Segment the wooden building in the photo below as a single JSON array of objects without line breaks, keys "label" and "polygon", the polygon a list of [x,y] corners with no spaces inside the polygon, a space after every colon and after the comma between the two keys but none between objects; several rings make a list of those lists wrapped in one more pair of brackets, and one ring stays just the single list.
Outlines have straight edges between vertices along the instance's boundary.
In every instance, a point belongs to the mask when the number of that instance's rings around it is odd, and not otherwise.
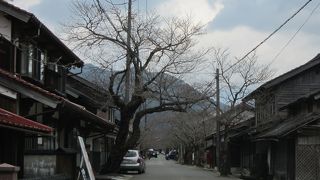
[{"label": "wooden building", "polygon": [[[74,102],[85,107],[89,111],[95,114],[101,118],[111,123],[115,123],[115,113],[118,111],[117,108],[112,105],[112,101],[109,93],[104,89],[100,86],[89,81],[75,74],[70,74],[67,78],[66,91],[68,98]],[[115,140],[116,136],[116,132],[117,128],[114,128],[113,131],[107,128],[105,132],[101,131],[92,131],[87,134],[86,142],[89,147],[90,152],[89,154],[92,164],[92,166],[95,172],[99,172],[101,170],[102,166],[106,164],[110,152]]]},{"label": "wooden building", "polygon": [[[228,146],[226,151],[221,147],[220,151],[221,157],[223,153],[228,153],[230,165],[232,172],[238,173],[240,169],[245,167],[247,164],[251,155],[247,156],[246,152],[248,152],[247,147],[249,146],[243,146],[243,144],[248,142],[247,130],[254,126],[254,108],[249,105],[245,103],[241,103],[236,105],[234,109],[229,110],[221,114],[218,120],[221,122],[220,137],[221,146],[222,145]],[[217,166],[216,162],[218,157],[216,157],[217,153],[216,154],[217,148],[217,136],[215,131],[214,133],[206,137],[205,141],[206,139],[207,150],[211,151],[210,153],[215,155],[212,158],[212,166]],[[226,131],[226,126],[228,126],[227,129],[227,134]],[[220,162],[222,159],[220,156]],[[227,142],[227,144],[223,143]]]},{"label": "wooden building", "polygon": [[14,113],[39,123],[47,125],[54,128],[51,136],[45,136],[35,133],[31,133],[23,135],[24,148],[22,169],[20,177],[43,177],[44,180],[49,176],[60,174],[67,175],[65,177],[74,178],[76,173],[77,159],[79,155],[77,144],[77,136],[82,136],[85,140],[94,133],[100,133],[107,134],[113,131],[115,124],[107,119],[100,117],[88,107],[89,111],[83,106],[69,100],[66,88],[66,80],[68,76],[68,72],[71,67],[83,67],[83,62],[68,48],[43,24],[32,14],[14,6],[4,1],[0,1],[0,24],[5,25],[0,27],[0,107]]},{"label": "wooden building", "polygon": [[255,144],[254,166],[256,170],[251,170],[251,175],[256,178],[281,179],[285,180],[302,179],[320,179],[320,173],[319,160],[320,154],[318,150],[320,137],[319,130],[319,101],[318,93],[320,89],[320,55],[317,56],[305,64],[290,71],[264,84],[245,98],[246,101],[250,100],[254,100],[256,108],[255,130],[251,132],[251,139]]},{"label": "wooden building", "polygon": [[24,137],[28,135],[33,135],[33,134],[46,136],[50,136],[53,131],[53,129],[49,127],[44,125],[25,118],[14,113],[0,108],[0,146],[1,144],[0,153],[0,164],[5,163],[20,167],[21,167],[19,173],[19,177],[22,177],[23,173],[24,155]]}]

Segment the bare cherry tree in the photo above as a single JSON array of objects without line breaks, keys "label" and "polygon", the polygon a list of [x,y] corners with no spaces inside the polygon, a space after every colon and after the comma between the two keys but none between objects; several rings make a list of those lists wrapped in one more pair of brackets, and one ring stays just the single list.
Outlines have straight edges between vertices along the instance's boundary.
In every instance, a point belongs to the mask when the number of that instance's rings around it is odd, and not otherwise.
[{"label": "bare cherry tree", "polygon": [[[113,103],[120,109],[120,116],[119,131],[116,138],[114,147],[112,149],[107,163],[101,172],[118,172],[121,161],[127,150],[136,146],[140,136],[140,122],[143,117],[148,114],[165,111],[184,111],[193,103],[203,99],[207,98],[204,94],[194,90],[191,86],[185,85],[181,87],[178,78],[193,71],[202,61],[208,50],[195,50],[196,43],[195,38],[203,33],[203,26],[197,24],[193,24],[190,18],[183,19],[175,18],[162,18],[150,12],[148,16],[141,16],[137,13],[132,12],[132,17],[128,15],[126,10],[127,4],[115,4],[109,0],[75,0],[73,8],[73,21],[66,25],[67,29],[67,40],[85,55],[89,57],[103,68],[108,69],[111,73],[108,83],[107,88],[112,97]],[[147,108],[140,108],[146,100],[157,101],[153,105]],[[126,92],[127,83],[131,85],[127,96]],[[129,136],[129,127],[132,123],[133,131]]]},{"label": "bare cherry tree", "polygon": [[230,173],[230,166],[228,154],[229,130],[232,126],[233,122],[240,118],[241,113],[234,115],[233,111],[237,105],[241,103],[243,98],[249,94],[256,86],[262,83],[271,78],[271,77],[274,74],[268,65],[259,64],[257,60],[257,56],[254,54],[250,56],[240,60],[236,58],[230,58],[230,55],[227,49],[217,48],[219,49],[214,49],[214,63],[216,67],[220,69],[219,77],[221,84],[220,95],[221,93],[222,102],[229,108],[225,110],[229,112],[222,112],[224,110],[219,110],[224,114],[219,118],[223,131],[224,141],[221,145],[220,160],[220,171],[221,175],[226,175]]}]

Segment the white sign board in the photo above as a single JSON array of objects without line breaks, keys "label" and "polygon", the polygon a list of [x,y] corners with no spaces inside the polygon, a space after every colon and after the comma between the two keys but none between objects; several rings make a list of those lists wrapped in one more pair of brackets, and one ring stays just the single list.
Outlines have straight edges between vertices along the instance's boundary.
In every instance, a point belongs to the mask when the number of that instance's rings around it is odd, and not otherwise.
[{"label": "white sign board", "polygon": [[[78,138],[81,150],[81,155],[80,172],[79,171],[78,180],[80,177],[80,173],[81,175],[83,180],[95,180],[95,178],[93,172],[88,156],[83,139],[82,137],[78,136]],[[82,165],[84,164],[85,166]]]}]

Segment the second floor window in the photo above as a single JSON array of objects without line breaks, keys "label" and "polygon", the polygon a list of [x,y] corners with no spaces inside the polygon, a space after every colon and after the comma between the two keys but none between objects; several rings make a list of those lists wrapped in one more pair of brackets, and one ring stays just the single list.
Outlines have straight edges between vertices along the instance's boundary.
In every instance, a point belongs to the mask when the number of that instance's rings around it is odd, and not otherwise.
[{"label": "second floor window", "polygon": [[20,72],[21,74],[32,78],[39,81],[43,81],[44,76],[44,65],[46,61],[46,53],[35,46],[31,44],[26,44],[28,45],[22,45],[21,48],[21,53]]},{"label": "second floor window", "polygon": [[114,109],[113,108],[109,108],[108,117],[109,121],[114,122]]},{"label": "second floor window", "polygon": [[12,46],[10,42],[5,39],[0,37],[0,68],[5,70],[10,71],[11,69],[11,64],[10,64],[12,59],[10,58],[12,57],[11,54]]}]

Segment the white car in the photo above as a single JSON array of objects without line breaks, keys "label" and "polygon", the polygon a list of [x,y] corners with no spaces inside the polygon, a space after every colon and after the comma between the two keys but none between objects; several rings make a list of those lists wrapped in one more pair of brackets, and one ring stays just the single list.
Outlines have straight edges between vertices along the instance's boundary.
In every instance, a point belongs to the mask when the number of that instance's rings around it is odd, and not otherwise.
[{"label": "white car", "polygon": [[139,175],[141,173],[144,173],[146,168],[145,165],[144,159],[143,159],[138,150],[128,150],[128,151],[124,157],[122,162],[120,166],[120,171],[138,171]]}]

